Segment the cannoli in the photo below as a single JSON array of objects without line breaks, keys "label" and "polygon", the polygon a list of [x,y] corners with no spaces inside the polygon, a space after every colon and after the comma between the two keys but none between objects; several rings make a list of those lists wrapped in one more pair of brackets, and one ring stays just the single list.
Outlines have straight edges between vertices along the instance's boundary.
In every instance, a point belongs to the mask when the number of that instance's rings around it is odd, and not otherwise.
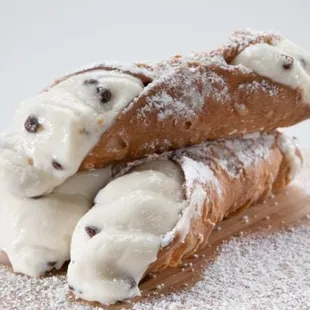
[{"label": "cannoli", "polygon": [[[240,136],[244,134],[259,131],[269,132],[277,128],[291,126],[310,117],[310,54],[278,34],[244,31],[234,32],[227,45],[210,53],[196,53],[189,57],[176,57],[153,66],[138,65],[133,69],[118,67],[119,70],[139,77],[146,87],[120,114],[112,127],[103,134],[99,142],[83,161],[81,168],[102,167],[116,160],[132,160],[144,157],[146,155],[176,149],[210,140]],[[100,69],[113,70],[117,68],[104,65],[81,72],[95,72]]]},{"label": "cannoli", "polygon": [[125,165],[121,165],[112,169],[114,180],[101,190],[95,199],[95,205],[78,223],[73,234],[71,248],[71,262],[68,268],[68,286],[78,297],[91,301],[96,301],[106,304],[114,303],[140,294],[138,285],[143,276],[150,272],[159,271],[169,266],[178,266],[184,258],[188,257],[206,245],[210,234],[216,224],[232,214],[263,200],[276,191],[286,186],[298,172],[302,162],[302,158],[300,152],[292,140],[281,134],[261,134],[235,139],[204,143],[200,145],[156,156]]},{"label": "cannoli", "polygon": [[16,114],[11,130],[4,134],[0,140],[3,150],[0,155],[0,170],[12,192],[17,195],[31,197],[48,193],[78,171],[104,167],[117,162],[126,162],[142,158],[148,155],[185,147],[206,141],[239,136],[259,131],[269,132],[279,127],[290,126],[310,117],[310,57],[308,53],[277,34],[243,31],[235,33],[224,47],[209,53],[195,53],[188,57],[176,56],[169,60],[154,65],[140,64],[129,66],[103,64],[73,73],[58,80],[37,97],[26,100]]}]

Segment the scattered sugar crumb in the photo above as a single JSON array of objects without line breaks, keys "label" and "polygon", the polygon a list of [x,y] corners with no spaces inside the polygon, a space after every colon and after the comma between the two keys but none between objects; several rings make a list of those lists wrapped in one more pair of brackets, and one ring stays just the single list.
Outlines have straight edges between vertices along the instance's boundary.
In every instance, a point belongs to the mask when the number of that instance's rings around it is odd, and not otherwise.
[{"label": "scattered sugar crumb", "polygon": [[248,222],[249,224],[249,217],[246,215],[242,217],[242,221],[247,224]]}]

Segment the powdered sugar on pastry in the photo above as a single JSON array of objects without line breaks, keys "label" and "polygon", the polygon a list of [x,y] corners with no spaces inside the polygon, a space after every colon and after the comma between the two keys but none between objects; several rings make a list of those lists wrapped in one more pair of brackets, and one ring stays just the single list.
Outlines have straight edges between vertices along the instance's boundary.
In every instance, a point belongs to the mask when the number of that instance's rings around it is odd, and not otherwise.
[{"label": "powdered sugar on pastry", "polygon": [[68,269],[68,284],[77,296],[84,299],[109,304],[141,294],[137,285],[150,264],[156,260],[161,244],[161,236],[170,231],[176,224],[183,205],[182,201],[183,195],[182,189],[183,179],[180,168],[170,161],[157,161],[140,165],[130,173],[111,182],[99,192],[95,200],[96,204],[78,223],[73,235],[71,249],[71,262]]},{"label": "powdered sugar on pastry", "polygon": [[[186,64],[185,67],[181,70],[177,67],[164,68],[160,67],[163,71],[161,76],[143,90],[141,96],[149,93],[149,91],[156,87],[165,83],[169,84],[169,87],[174,88],[178,93],[177,97],[169,90],[162,87],[154,94],[150,94],[146,100],[146,105],[141,108],[137,112],[141,119],[146,118],[146,113],[150,112],[155,109],[160,111],[158,114],[158,120],[162,121],[174,116],[191,118],[192,117],[196,117],[205,105],[205,95],[213,96],[220,103],[224,104],[227,100],[231,99],[227,83],[223,78],[215,72],[211,71],[204,73],[201,72],[199,67],[186,68]],[[133,101],[125,111],[128,110],[134,106],[135,102]],[[202,89],[198,86],[202,84]]]},{"label": "powdered sugar on pastry", "polygon": [[[275,134],[255,133],[242,138],[240,138],[221,140],[214,142],[206,142],[199,145],[186,148],[175,152],[177,158],[181,157],[187,154],[192,158],[199,162],[203,161],[207,158],[212,158],[232,176],[237,176],[242,169],[255,164],[269,155],[271,149],[275,142]],[[193,167],[190,165],[183,165],[183,159],[182,161],[182,165],[189,187],[193,180],[202,179],[206,180],[210,178],[202,177],[196,174],[201,173],[202,169],[196,169],[198,173],[193,173]],[[282,139],[291,140],[288,136]]]},{"label": "powdered sugar on pastry", "polygon": [[262,76],[269,78],[274,81],[292,87],[293,89],[302,88],[306,102],[310,103],[310,54],[287,39],[282,38],[277,40],[274,40],[272,45],[266,43],[260,44],[255,44],[245,48],[233,61],[232,64],[241,65],[251,69],[256,73]]},{"label": "powdered sugar on pastry", "polygon": [[16,112],[11,129],[2,135],[0,141],[2,149],[0,156],[0,172],[6,184],[14,194],[25,197],[31,197],[48,193],[77,171],[83,159],[99,140],[103,132],[109,129],[116,119],[120,111],[136,96],[143,90],[142,82],[133,76],[117,72],[101,70],[95,70],[69,77],[36,97],[24,101]]},{"label": "powdered sugar on pastry", "polygon": [[99,171],[79,173],[70,178],[52,193],[44,197],[36,199],[19,198],[6,191],[3,185],[0,198],[0,249],[6,252],[12,265],[14,271],[34,277],[38,277],[52,269],[60,269],[64,263],[69,259],[71,237],[75,226],[78,221],[88,210],[92,205],[92,201],[96,193],[106,182],[110,175],[110,168],[99,170]]},{"label": "powdered sugar on pastry", "polygon": [[288,176],[289,176],[290,180],[293,180],[299,173],[301,169],[302,165],[302,158],[298,157],[296,153],[297,149],[297,145],[295,140],[283,134],[280,134],[277,140],[277,143],[279,147],[285,156],[286,158],[290,163],[290,168],[291,168]]}]

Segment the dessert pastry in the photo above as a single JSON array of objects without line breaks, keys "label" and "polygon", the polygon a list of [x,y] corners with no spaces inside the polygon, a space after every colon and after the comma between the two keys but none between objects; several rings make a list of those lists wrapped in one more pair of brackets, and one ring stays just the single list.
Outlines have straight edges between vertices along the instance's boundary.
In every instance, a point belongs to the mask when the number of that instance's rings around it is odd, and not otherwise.
[{"label": "dessert pastry", "polygon": [[238,139],[209,142],[116,167],[112,169],[115,179],[100,191],[95,199],[95,206],[78,222],[73,235],[71,247],[71,262],[68,268],[68,283],[71,290],[80,298],[107,304],[139,295],[138,285],[142,277],[149,272],[180,264],[183,258],[188,257],[207,244],[208,237],[215,225],[231,214],[265,199],[272,193],[286,186],[294,177],[301,165],[302,159],[300,152],[292,140],[281,134],[258,134]]},{"label": "dessert pastry", "polygon": [[[52,193],[44,197],[33,199],[16,197],[6,190],[1,182],[0,211],[0,263],[5,263],[5,258],[7,258],[11,264],[14,271],[34,277],[38,277],[53,269],[60,269],[66,261],[70,260],[70,247],[71,237],[76,224],[81,217],[92,207],[94,198],[98,190],[103,187],[110,176],[110,169],[106,168],[93,172],[80,172],[70,178]],[[7,256],[1,255],[2,250]]]},{"label": "dessert pastry", "polygon": [[17,113],[11,130],[2,136],[1,143],[4,150],[0,156],[0,171],[5,177],[10,191],[23,197],[31,197],[48,193],[78,171],[105,167],[114,162],[135,160],[154,153],[159,153],[221,138],[228,138],[258,131],[270,132],[278,127],[290,126],[310,117],[310,64],[310,54],[277,34],[242,31],[234,34],[227,45],[210,53],[197,53],[187,57],[176,56],[170,60],[153,65],[137,64],[130,67],[104,64],[73,73],[60,79],[38,96],[25,101]]},{"label": "dessert pastry", "polygon": [[290,126],[310,117],[310,54],[286,39],[277,34],[246,31],[234,32],[227,45],[210,53],[197,53],[187,57],[176,56],[170,60],[152,66],[138,65],[133,69],[103,65],[81,72],[94,72],[101,69],[122,71],[137,76],[147,85],[141,93],[120,114],[114,125],[103,134],[99,142],[82,163],[81,168],[102,167],[116,160],[132,160],[141,158],[148,154],[158,153],[221,138],[238,137],[244,134],[259,131],[269,132],[277,128]]},{"label": "dessert pastry", "polygon": [[[302,163],[302,156],[293,141],[282,134],[275,132],[275,128],[293,125],[310,117],[310,54],[277,34],[246,31],[235,32],[227,45],[210,53],[195,53],[188,57],[176,56],[169,60],[154,65],[136,64],[129,67],[104,64],[76,72],[61,78],[39,95],[24,102],[16,112],[11,129],[0,136],[0,181],[2,192],[0,199],[0,261],[9,260],[14,271],[37,277],[53,269],[59,269],[69,258],[68,279],[69,288],[80,298],[107,304],[139,295],[138,284],[145,274],[178,264],[207,244],[209,235],[216,224],[228,216],[264,199],[274,192],[284,187],[294,178]],[[92,210],[93,199],[100,188]]]}]

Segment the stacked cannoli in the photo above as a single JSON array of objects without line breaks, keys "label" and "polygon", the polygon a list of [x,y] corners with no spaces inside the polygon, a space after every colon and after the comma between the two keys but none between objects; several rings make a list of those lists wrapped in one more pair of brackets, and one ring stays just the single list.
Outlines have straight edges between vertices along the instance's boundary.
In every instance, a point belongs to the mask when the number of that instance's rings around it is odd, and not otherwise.
[{"label": "stacked cannoli", "polygon": [[181,264],[183,259],[192,255],[208,243],[208,238],[215,225],[227,217],[269,197],[289,184],[302,167],[302,155],[294,140],[277,130],[310,118],[310,54],[278,34],[243,31],[234,33],[227,44],[213,52],[197,53],[187,57],[177,56],[154,65],[136,64],[129,66],[102,64],[64,76],[37,96],[24,101],[16,113],[10,129],[1,136],[0,172],[3,191],[0,201],[0,247],[15,271],[36,277],[54,269],[60,269],[65,261],[70,260],[68,271],[68,287],[77,296],[86,300],[110,304],[139,295],[139,282],[146,274]]}]

